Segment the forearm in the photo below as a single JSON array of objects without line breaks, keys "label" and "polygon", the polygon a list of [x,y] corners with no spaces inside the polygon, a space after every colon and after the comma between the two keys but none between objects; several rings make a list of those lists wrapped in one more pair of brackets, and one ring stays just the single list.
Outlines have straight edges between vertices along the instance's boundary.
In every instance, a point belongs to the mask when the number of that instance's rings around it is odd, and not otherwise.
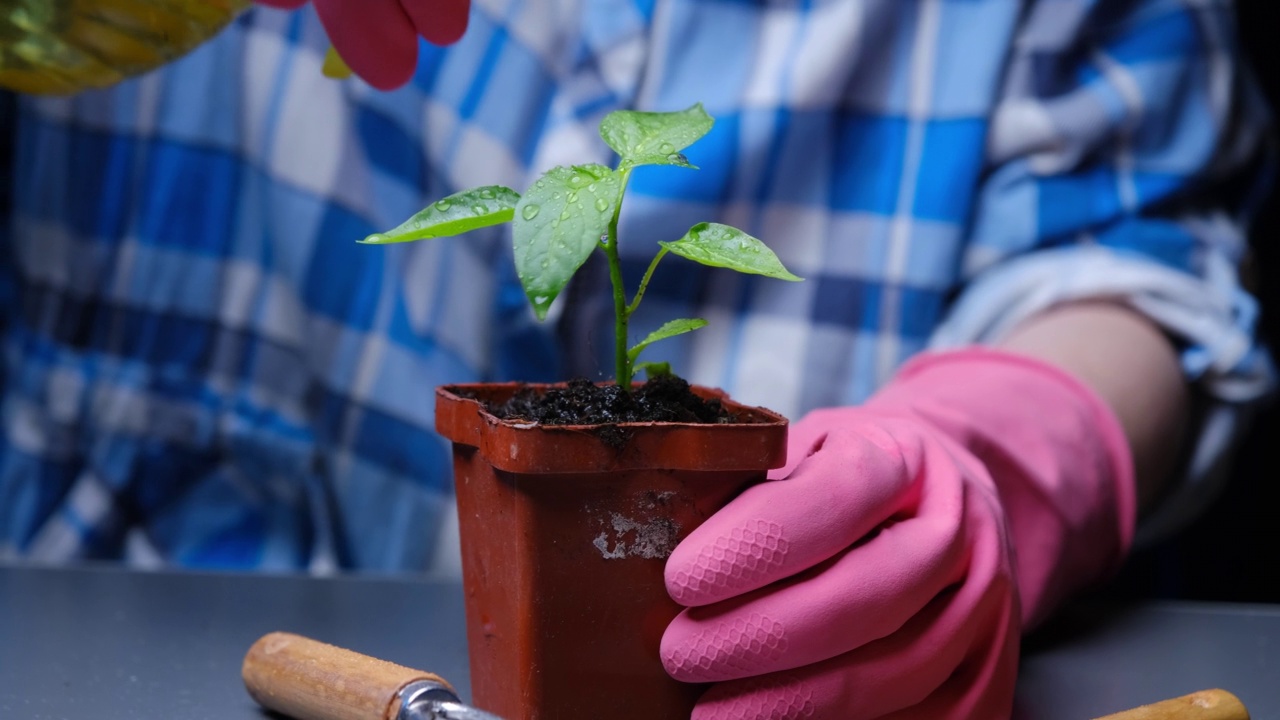
[{"label": "forearm", "polygon": [[1134,460],[1139,509],[1147,507],[1174,470],[1187,426],[1189,393],[1174,347],[1153,323],[1135,311],[1114,302],[1088,302],[1060,306],[1028,320],[998,344],[1002,349],[1041,359],[1069,371],[1095,391],[1115,412],[1127,437]]}]

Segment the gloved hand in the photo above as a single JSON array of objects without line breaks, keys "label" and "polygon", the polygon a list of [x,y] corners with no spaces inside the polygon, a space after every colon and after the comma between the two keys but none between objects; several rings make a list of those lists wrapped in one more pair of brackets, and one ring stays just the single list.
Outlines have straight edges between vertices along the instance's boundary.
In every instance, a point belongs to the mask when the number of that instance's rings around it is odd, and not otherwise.
[{"label": "gloved hand", "polygon": [[1093,393],[1063,371],[1023,356],[976,349],[923,356],[908,364],[892,383],[861,407],[814,411],[792,427],[787,466],[748,490],[690,534],[674,551],[665,568],[669,594],[687,608],[667,627],[660,654],[669,673],[681,681],[714,683],[693,711],[695,720],[915,718],[1002,718],[1011,712],[1021,630],[1039,621],[1061,598],[1113,570],[1127,550],[1133,532],[1135,495],[1129,449],[1115,415]]},{"label": "gloved hand", "polygon": [[[353,71],[371,85],[385,91],[404,85],[412,77],[417,61],[419,35],[435,45],[448,45],[461,38],[467,27],[470,0],[314,0],[317,12],[336,51]],[[289,9],[299,8],[308,0],[254,0],[260,4]]]}]

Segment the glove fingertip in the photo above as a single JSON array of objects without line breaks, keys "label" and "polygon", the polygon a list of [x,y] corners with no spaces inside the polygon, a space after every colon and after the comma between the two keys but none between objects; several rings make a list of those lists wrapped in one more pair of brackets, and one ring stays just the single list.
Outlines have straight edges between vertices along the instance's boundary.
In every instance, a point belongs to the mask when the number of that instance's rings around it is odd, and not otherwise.
[{"label": "glove fingertip", "polygon": [[664,572],[664,581],[669,596],[680,605],[690,607],[706,604],[708,600],[703,596],[704,580],[707,571],[696,561],[696,557],[686,558],[690,553],[681,553],[678,546],[668,560]]},{"label": "glove fingertip", "polygon": [[440,46],[452,44],[461,39],[468,27],[470,14],[470,0],[400,0],[401,5],[406,13],[411,19],[418,34],[431,43]]},{"label": "glove fingertip", "polygon": [[714,517],[680,543],[668,560],[664,572],[667,589],[673,600],[688,607],[710,604],[760,588],[787,575],[785,567],[791,546],[780,523],[759,517],[724,523]]},{"label": "glove fingertip", "polygon": [[375,88],[385,91],[401,87],[411,79],[416,69],[418,54],[418,40],[412,24],[397,2],[389,0],[368,4],[358,11],[340,0],[315,0],[314,4],[334,48],[354,73]]},{"label": "glove fingertip", "polygon": [[417,65],[416,56],[408,61],[380,63],[376,66],[363,70],[353,68],[353,71],[372,86],[381,91],[389,91],[397,89],[407,84],[413,76]]},{"label": "glove fingertip", "polygon": [[701,676],[690,672],[690,656],[686,649],[691,633],[688,626],[687,612],[682,612],[668,625],[661,638],[659,650],[659,655],[665,671],[669,676],[678,681],[685,682],[695,682],[706,681]]},{"label": "glove fingertip", "polygon": [[812,688],[807,683],[792,678],[771,676],[717,684],[711,687],[698,702],[691,715],[691,720],[792,720],[815,717],[818,713],[819,703]]},{"label": "glove fingertip", "polygon": [[806,425],[801,423],[793,424],[789,431],[787,446],[786,462],[783,466],[769,471],[767,476],[770,481],[787,479],[801,463],[821,449],[826,440],[828,430],[824,427],[815,427],[816,423]]}]

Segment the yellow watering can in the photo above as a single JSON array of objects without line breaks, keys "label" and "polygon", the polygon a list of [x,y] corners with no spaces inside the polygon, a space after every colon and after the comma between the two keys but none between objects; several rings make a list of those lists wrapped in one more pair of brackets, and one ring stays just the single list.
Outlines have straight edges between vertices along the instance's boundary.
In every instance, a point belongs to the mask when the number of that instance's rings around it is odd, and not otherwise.
[{"label": "yellow watering can", "polygon": [[41,94],[66,94],[109,85],[148,71],[186,53],[219,31],[249,4],[249,0],[0,0],[0,88],[26,93]]}]

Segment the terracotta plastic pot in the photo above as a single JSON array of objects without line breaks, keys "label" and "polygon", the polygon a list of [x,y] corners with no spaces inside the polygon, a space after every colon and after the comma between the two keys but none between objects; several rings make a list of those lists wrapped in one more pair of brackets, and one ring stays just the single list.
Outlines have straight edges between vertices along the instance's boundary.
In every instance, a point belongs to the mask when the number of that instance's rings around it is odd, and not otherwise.
[{"label": "terracotta plastic pot", "polygon": [[686,719],[704,687],[673,681],[660,666],[659,643],[664,629],[680,609],[667,595],[662,577],[665,560],[680,540],[745,487],[785,462],[787,421],[775,412],[735,404],[717,391],[694,387],[703,397],[718,397],[743,421],[731,424],[637,423],[606,426],[553,426],[500,420],[485,410],[485,403],[502,403],[524,386],[511,384],[445,386],[437,390],[436,429],[452,442],[461,536],[473,703],[511,720]]}]

